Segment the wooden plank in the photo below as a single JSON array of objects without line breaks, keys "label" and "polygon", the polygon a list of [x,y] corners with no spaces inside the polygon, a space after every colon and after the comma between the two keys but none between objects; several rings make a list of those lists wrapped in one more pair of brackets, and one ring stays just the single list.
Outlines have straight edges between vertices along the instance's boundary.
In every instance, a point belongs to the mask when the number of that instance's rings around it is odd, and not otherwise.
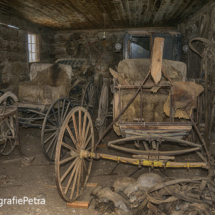
[{"label": "wooden plank", "polygon": [[103,148],[107,147],[107,144],[99,144],[98,148],[99,146],[99,148]]},{"label": "wooden plank", "polygon": [[98,183],[87,183],[87,185],[85,186],[90,187],[97,187],[98,185]]},{"label": "wooden plank", "polygon": [[153,46],[152,50],[151,63],[151,75],[156,85],[161,79],[162,73],[161,68],[162,70],[162,62],[163,54],[164,42],[164,38],[155,37]]},{"label": "wooden plank", "polygon": [[179,125],[173,126],[148,126],[144,125],[146,126],[142,125],[120,125],[120,129],[130,129],[139,130],[137,129],[142,130],[175,130],[173,129],[177,130],[181,129],[182,130],[191,130],[192,128],[192,126],[177,126]]},{"label": "wooden plank", "polygon": [[[146,30],[150,32],[148,33],[160,32],[164,31],[168,31],[168,33],[176,34],[180,34],[176,27],[144,27],[135,28],[137,27],[133,28],[106,28],[105,31],[108,32],[111,31],[128,31],[129,34],[134,34],[133,31],[140,30]],[[89,33],[89,31],[90,30],[83,30],[79,29],[81,30],[60,30],[59,29],[58,34],[69,34],[74,33],[85,32]],[[90,31],[101,32],[103,32],[104,31],[104,29],[91,29]],[[137,32],[138,35],[141,33]],[[146,32],[141,32],[144,33]]]},{"label": "wooden plank", "polygon": [[89,202],[85,201],[76,201],[71,203],[67,202],[67,207],[77,208],[81,208],[88,209],[89,205]]},{"label": "wooden plank", "polygon": [[91,193],[96,189],[94,188],[98,186],[98,183],[87,183],[87,184],[85,188],[84,193],[77,199],[78,200],[72,203],[67,203],[67,207],[78,208],[83,208],[88,209],[89,205],[89,204],[91,201],[93,197],[92,198]]}]

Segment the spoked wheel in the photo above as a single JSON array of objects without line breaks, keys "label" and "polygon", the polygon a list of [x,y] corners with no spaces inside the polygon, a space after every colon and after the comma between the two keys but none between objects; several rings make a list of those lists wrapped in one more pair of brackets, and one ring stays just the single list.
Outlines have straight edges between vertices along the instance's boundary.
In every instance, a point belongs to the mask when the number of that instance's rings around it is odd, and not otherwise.
[{"label": "spoked wheel", "polygon": [[[14,104],[14,100],[10,97],[9,96],[6,100],[7,107],[9,105],[10,105]],[[4,95],[6,93],[0,90],[0,97]]]},{"label": "spoked wheel", "polygon": [[102,125],[98,126],[98,127],[99,139],[105,130],[106,128],[107,117],[106,119],[105,117],[108,113],[108,87],[106,83],[104,83],[102,87],[101,94],[99,102],[98,113],[98,115],[99,123]]},{"label": "spoked wheel", "polygon": [[[43,147],[43,151],[46,158],[51,161],[54,161],[55,157],[55,152],[59,133],[62,125],[67,115],[71,110],[74,107],[70,100],[66,98],[61,98],[57,100],[49,107],[49,108],[44,119],[42,127],[41,139],[41,143]],[[61,157],[63,157],[66,151],[62,149],[61,153]]]},{"label": "spoked wheel", "polygon": [[16,143],[18,143],[17,135],[18,121],[16,121],[17,118],[16,113],[17,107],[15,106],[10,106],[9,104],[13,103],[13,104],[17,102],[18,98],[14,94],[10,92],[5,92],[7,93],[1,93],[0,100],[0,110],[2,122],[1,120],[0,125],[0,154],[3,155],[9,155],[15,149]]},{"label": "spoked wheel", "polygon": [[[92,163],[92,158],[87,158],[87,156],[83,156],[87,153],[93,153],[94,149],[94,130],[92,120],[90,115],[85,108],[81,107],[76,107],[69,113],[64,122],[61,128],[57,144],[55,162],[55,166],[56,182],[59,193],[63,200],[68,202],[72,202],[76,200],[82,193],[85,187],[89,177],[91,171]],[[66,151],[65,157],[60,161],[62,149]]]},{"label": "spoked wheel", "polygon": [[0,136],[0,154],[5,156],[10,154],[11,153],[12,153],[15,148],[16,144],[16,124],[15,117],[13,116],[12,116],[5,118],[0,124],[1,133]]},{"label": "spoked wheel", "polygon": [[96,98],[95,99],[96,94],[95,91],[95,87],[93,83],[91,82],[89,82],[86,87],[83,95],[82,98],[81,106],[87,109],[87,111],[91,114],[89,115],[93,116],[95,104]]}]

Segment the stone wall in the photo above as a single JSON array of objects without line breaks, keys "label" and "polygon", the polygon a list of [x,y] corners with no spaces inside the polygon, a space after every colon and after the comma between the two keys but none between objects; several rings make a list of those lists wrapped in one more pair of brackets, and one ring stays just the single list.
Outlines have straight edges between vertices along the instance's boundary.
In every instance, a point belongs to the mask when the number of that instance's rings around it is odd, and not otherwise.
[{"label": "stone wall", "polygon": [[[40,39],[40,48],[41,52],[40,57],[40,62],[45,62],[49,63],[54,61],[53,51],[53,47],[52,47],[54,35],[54,31],[46,28],[35,25],[24,20],[21,20],[17,18],[0,15],[0,77],[0,84],[5,84],[0,89],[6,90],[10,90],[17,94],[18,86],[19,82],[24,80],[29,77],[28,49],[28,41],[27,37],[28,33],[34,33],[39,35]],[[6,26],[11,25],[17,27],[18,29]],[[7,89],[2,89],[8,86]]]}]

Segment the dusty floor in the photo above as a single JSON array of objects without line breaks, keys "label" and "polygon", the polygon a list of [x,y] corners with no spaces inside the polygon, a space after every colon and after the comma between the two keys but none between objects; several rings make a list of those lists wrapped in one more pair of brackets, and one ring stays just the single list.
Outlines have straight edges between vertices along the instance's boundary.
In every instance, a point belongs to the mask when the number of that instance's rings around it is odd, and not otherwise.
[{"label": "dusty floor", "polygon": [[[27,129],[20,127],[20,139],[24,154],[35,157],[35,159],[30,166],[26,166],[23,164],[17,148],[15,150],[10,156],[0,156],[0,199],[13,198],[14,195],[19,199],[25,196],[29,198],[45,198],[45,205],[25,204],[27,205],[3,205],[0,209],[0,214],[45,214],[96,214],[96,212],[85,209],[81,209],[67,208],[65,203],[58,194],[55,182],[55,177],[54,164],[48,162],[43,155],[42,148],[40,142],[40,134],[41,130],[29,128]],[[124,176],[130,176],[132,173],[132,177],[137,178],[142,174],[148,172],[150,168],[142,168],[140,169],[136,166],[128,165],[105,160],[94,160],[90,178],[89,177],[89,182],[96,182],[103,186],[111,187],[114,181],[118,178]],[[206,170],[196,169],[192,169],[188,171],[185,169],[173,169],[161,170],[155,169],[153,171],[159,174],[163,177],[173,177],[178,178],[198,176],[202,176],[207,174]],[[99,152],[112,154],[123,155],[125,156],[125,154],[103,147],[99,148]],[[112,130],[105,138],[103,143],[106,143],[111,140],[118,138]],[[186,156],[181,160],[190,161],[194,158],[191,156]],[[97,134],[95,129],[96,137],[97,141]]]}]

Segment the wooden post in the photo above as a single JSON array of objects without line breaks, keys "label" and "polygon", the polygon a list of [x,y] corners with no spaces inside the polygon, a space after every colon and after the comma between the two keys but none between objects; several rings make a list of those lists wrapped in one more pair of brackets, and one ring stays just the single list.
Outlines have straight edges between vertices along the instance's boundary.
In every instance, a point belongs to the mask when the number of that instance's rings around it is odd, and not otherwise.
[{"label": "wooden post", "polygon": [[205,108],[204,112],[205,116],[205,137],[206,143],[208,143],[209,137],[208,119],[208,102],[209,104],[208,99],[208,67],[207,63],[208,59],[206,57],[205,62]]},{"label": "wooden post", "polygon": [[164,38],[162,38],[156,37],[154,40],[154,44],[152,49],[151,64],[151,74],[156,85],[161,79],[162,73],[161,68],[162,70],[162,62],[163,54],[164,42]]}]

